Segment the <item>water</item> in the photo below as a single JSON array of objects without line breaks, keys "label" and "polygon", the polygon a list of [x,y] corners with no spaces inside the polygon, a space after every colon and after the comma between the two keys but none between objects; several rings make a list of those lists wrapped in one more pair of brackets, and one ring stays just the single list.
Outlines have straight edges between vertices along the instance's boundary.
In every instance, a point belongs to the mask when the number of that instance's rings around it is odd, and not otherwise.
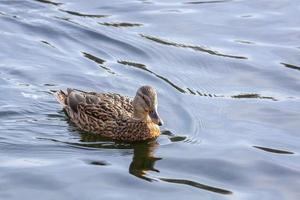
[{"label": "water", "polygon": [[[299,120],[300,116],[300,32],[300,1],[286,0],[226,0],[210,1],[140,0],[121,1],[49,0],[0,0],[0,7],[0,164],[0,199],[31,199],[38,196],[47,199],[210,199],[218,200],[231,199],[295,200],[300,198],[300,156]],[[130,144],[104,140],[93,135],[83,134],[70,124],[51,92],[69,87],[92,91],[116,92],[132,96],[140,85],[151,84],[157,89],[159,97],[159,112],[166,125],[162,126],[163,133],[157,140],[145,143]]]}]

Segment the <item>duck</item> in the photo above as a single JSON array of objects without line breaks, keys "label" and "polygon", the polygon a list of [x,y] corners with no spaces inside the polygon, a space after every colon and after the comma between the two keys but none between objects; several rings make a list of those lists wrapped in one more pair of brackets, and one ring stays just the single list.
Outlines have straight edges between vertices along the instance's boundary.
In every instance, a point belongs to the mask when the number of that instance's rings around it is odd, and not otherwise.
[{"label": "duck", "polygon": [[157,110],[158,106],[157,94],[155,88],[146,85],[140,87],[137,91],[134,98],[127,97],[117,93],[106,93],[88,92],[76,89],[67,88],[67,91],[60,90],[54,93],[57,100],[63,107],[63,109],[69,118],[80,130],[91,133],[98,134],[106,138],[123,141],[143,141],[155,138],[160,135],[160,130],[159,126],[163,126],[163,122],[159,115]]}]

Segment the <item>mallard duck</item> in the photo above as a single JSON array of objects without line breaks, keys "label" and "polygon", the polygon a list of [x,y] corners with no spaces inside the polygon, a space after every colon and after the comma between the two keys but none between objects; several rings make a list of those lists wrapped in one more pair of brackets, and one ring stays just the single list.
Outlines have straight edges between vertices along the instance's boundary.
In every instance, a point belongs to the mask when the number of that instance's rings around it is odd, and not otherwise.
[{"label": "mallard duck", "polygon": [[64,109],[72,122],[82,130],[88,132],[99,134],[105,137],[117,140],[132,141],[141,141],[154,138],[160,135],[160,130],[158,126],[162,126],[163,122],[160,118],[157,111],[157,103],[158,105],[156,90],[150,86],[142,86],[137,91],[134,99],[114,93],[103,93],[87,92],[75,89],[68,88],[66,92],[60,90],[55,93],[56,98],[60,104],[62,104]]}]

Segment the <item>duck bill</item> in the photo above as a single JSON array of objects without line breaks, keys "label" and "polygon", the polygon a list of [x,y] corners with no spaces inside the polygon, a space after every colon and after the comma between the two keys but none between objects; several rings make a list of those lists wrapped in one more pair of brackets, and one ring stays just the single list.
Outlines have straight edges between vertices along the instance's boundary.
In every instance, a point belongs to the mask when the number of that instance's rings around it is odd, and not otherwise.
[{"label": "duck bill", "polygon": [[149,113],[149,117],[151,118],[152,122],[160,126],[164,125],[163,124],[163,122],[158,114],[157,110],[155,110]]}]

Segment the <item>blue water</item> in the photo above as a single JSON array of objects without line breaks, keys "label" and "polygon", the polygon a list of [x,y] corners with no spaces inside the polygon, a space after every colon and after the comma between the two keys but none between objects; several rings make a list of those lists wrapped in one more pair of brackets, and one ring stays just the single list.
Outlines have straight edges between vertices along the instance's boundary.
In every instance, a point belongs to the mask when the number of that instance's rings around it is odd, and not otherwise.
[{"label": "blue water", "polygon": [[[55,1],[43,0],[0,0],[0,199],[14,200],[40,198],[44,200],[51,199],[189,199],[298,200],[300,196],[300,134],[300,41],[300,2],[293,0],[228,0],[206,1],[146,0],[111,1],[89,0],[59,0]],[[154,141],[133,144],[104,140],[94,135],[80,132],[68,119],[53,96],[53,91],[70,87],[88,91],[113,92],[133,96],[138,87],[147,84],[157,88],[159,101],[159,112],[165,124],[162,128],[163,134]]]}]

